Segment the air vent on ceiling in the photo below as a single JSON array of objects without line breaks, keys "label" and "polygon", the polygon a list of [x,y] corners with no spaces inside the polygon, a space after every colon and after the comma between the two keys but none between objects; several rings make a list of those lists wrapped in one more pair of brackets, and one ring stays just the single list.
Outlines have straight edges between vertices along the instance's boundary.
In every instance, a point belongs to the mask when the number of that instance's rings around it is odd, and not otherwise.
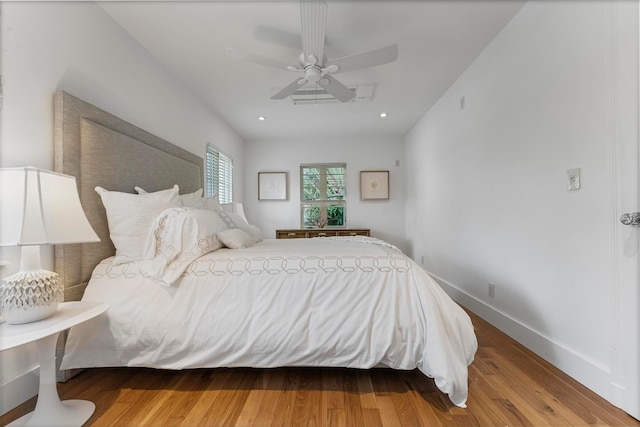
[{"label": "air vent on ceiling", "polygon": [[[290,97],[294,105],[321,104],[341,102],[321,87],[314,88],[310,87],[301,89],[293,93]],[[349,89],[355,92],[356,96],[348,102],[362,102],[371,101],[375,86],[373,85],[362,85],[360,86],[349,86]]]}]

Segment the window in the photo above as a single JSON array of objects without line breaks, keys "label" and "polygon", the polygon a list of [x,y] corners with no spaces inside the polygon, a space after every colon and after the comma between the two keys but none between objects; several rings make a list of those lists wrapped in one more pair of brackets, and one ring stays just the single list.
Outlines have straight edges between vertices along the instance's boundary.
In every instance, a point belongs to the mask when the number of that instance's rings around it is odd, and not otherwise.
[{"label": "window", "polygon": [[301,227],[320,227],[327,226],[340,227],[346,225],[346,164],[311,164],[309,165],[301,165],[300,173],[301,181]]},{"label": "window", "polygon": [[219,203],[231,203],[233,200],[233,162],[231,158],[221,153],[211,146],[207,144],[206,159],[206,196],[210,197],[218,193]]}]

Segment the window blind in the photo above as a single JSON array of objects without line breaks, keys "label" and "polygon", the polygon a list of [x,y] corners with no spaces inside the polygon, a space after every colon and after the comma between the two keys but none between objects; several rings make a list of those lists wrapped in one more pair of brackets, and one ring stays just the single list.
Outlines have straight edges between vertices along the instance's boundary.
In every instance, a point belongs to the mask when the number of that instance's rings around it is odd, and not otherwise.
[{"label": "window blind", "polygon": [[346,195],[346,164],[313,164],[309,165],[301,165],[301,199],[305,201],[327,201],[344,200]]},{"label": "window blind", "polygon": [[207,145],[206,160],[206,196],[210,197],[217,193],[220,203],[231,203],[233,200],[233,162],[231,158],[218,151],[210,145]]}]

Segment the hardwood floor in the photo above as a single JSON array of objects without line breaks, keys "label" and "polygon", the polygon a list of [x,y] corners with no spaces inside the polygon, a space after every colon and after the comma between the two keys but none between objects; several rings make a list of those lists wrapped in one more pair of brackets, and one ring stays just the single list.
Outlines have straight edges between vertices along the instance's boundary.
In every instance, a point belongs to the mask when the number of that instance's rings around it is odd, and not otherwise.
[{"label": "hardwood floor", "polygon": [[[470,370],[468,409],[454,407],[445,395],[438,391],[433,382],[418,371],[327,369],[302,368],[260,369],[207,369],[180,371],[159,371],[148,369],[120,368],[87,370],[67,383],[57,385],[61,399],[87,399],[96,403],[97,410],[86,425],[97,426],[334,426],[568,426],[640,426],[639,422],[607,402],[472,314],[480,346]],[[34,409],[34,398],[0,417],[1,426]]]}]

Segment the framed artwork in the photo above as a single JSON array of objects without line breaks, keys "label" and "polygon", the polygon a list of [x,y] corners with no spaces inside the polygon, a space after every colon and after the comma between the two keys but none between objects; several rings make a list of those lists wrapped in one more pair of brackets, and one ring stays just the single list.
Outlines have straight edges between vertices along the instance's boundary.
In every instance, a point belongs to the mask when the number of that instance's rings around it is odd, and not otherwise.
[{"label": "framed artwork", "polygon": [[287,172],[258,172],[258,200],[287,200]]},{"label": "framed artwork", "polygon": [[389,171],[360,171],[360,182],[361,200],[384,200],[389,199]]}]

